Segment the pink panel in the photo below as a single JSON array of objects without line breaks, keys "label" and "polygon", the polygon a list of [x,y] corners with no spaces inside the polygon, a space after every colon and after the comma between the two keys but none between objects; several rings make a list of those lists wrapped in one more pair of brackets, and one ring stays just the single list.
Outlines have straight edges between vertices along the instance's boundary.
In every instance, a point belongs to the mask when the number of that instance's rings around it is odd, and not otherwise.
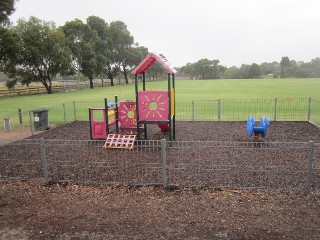
[{"label": "pink panel", "polygon": [[139,115],[140,121],[163,121],[168,120],[169,108],[169,102],[168,91],[142,91],[138,93],[139,101]]},{"label": "pink panel", "polygon": [[[101,108],[97,108],[95,109],[90,109],[91,121],[91,123],[92,139],[106,139],[107,136],[106,131],[106,124],[105,109]],[[98,112],[96,111],[102,111],[103,113],[103,120],[99,121],[96,121],[94,118],[94,112]]]},{"label": "pink panel", "polygon": [[156,61],[158,62],[166,69],[167,73],[176,73],[176,71],[171,67],[167,64],[165,60],[161,58],[157,55],[153,53],[149,53],[146,57],[131,73],[134,74],[141,74],[147,71]]},{"label": "pink panel", "polygon": [[136,137],[136,135],[132,135],[116,134],[109,134],[103,147],[106,148],[116,148],[133,149]]},{"label": "pink panel", "polygon": [[[133,101],[121,101],[120,103],[119,101],[118,112],[118,118],[120,125],[121,128],[129,128],[136,127],[136,118],[135,120],[136,112],[136,103]],[[128,116],[128,112],[129,114],[131,116]]]},{"label": "pink panel", "polygon": [[92,138],[95,139],[105,139],[107,137],[106,130],[106,126],[105,122],[93,122],[92,133]]}]

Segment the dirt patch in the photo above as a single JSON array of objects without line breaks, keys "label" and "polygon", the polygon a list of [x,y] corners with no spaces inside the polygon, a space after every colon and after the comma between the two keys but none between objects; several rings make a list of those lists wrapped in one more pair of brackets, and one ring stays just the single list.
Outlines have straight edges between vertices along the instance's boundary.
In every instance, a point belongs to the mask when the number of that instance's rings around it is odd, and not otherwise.
[{"label": "dirt patch", "polygon": [[[27,138],[33,135],[41,134],[43,132],[39,131],[33,131],[33,133],[32,134],[31,128],[22,127],[20,128],[16,128],[12,130],[8,131],[1,131],[0,134],[0,146],[3,145],[23,139]],[[50,128],[54,129],[55,127],[56,129],[56,125],[52,124],[51,123]]]},{"label": "dirt patch", "polygon": [[145,187],[133,188],[122,186],[92,186],[70,185],[54,185],[44,186],[37,183],[14,182],[16,183],[1,183],[0,188],[0,206],[1,210],[0,219],[0,238],[5,239],[11,233],[19,239],[319,239],[320,199],[319,195],[305,195],[289,193],[256,191],[216,191],[208,189],[164,189],[156,187]]}]

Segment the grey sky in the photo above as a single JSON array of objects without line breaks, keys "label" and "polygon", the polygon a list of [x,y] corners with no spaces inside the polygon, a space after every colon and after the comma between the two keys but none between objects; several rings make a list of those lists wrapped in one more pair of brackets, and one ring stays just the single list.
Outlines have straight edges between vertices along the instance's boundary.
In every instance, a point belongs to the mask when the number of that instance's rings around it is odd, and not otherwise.
[{"label": "grey sky", "polygon": [[320,13],[320,0],[314,0],[182,0],[36,0],[19,0],[16,6],[16,12],[9,18],[15,23],[18,18],[28,19],[31,15],[46,21],[53,21],[59,26],[64,25],[65,22],[78,18],[84,21],[88,16],[93,15],[103,18],[109,23],[115,20],[123,20],[127,25],[129,30],[139,44],[148,48],[150,52],[160,53],[164,54],[173,66],[181,66],[190,62],[194,62],[202,58],[219,59],[221,64],[227,66],[256,63],[279,61],[283,55],[298,61],[309,61],[316,57],[320,57]]}]

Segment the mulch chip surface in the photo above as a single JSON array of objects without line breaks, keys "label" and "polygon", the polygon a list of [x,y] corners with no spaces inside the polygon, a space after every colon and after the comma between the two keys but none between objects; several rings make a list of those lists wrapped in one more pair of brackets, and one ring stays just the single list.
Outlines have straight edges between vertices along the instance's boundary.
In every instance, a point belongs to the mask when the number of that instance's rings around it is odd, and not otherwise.
[{"label": "mulch chip surface", "polygon": [[[157,186],[141,186],[137,187],[118,185],[45,184],[35,181],[13,181],[9,182],[0,182],[0,239],[160,239],[307,239],[320,239],[320,193],[312,192],[308,195],[288,191],[272,190],[245,190],[194,188],[164,188]],[[252,141],[246,135],[246,122],[196,122],[192,123],[184,122],[177,122],[176,140],[185,141],[217,141],[248,142]],[[319,129],[309,123],[303,122],[272,122],[264,142],[320,142]],[[89,140],[89,122],[75,122],[36,135],[30,138]],[[148,138],[155,140],[166,138],[166,134],[161,132],[157,126],[149,126],[148,131]]]}]

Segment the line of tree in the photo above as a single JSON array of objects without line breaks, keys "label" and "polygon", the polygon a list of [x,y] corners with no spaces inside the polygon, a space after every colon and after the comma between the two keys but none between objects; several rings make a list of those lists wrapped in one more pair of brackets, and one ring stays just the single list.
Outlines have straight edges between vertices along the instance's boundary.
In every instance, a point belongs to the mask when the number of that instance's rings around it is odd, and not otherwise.
[{"label": "line of tree", "polygon": [[234,66],[230,67],[226,67],[219,64],[219,60],[215,60],[201,59],[194,63],[190,63],[178,69],[178,74],[192,79],[216,79],[220,78],[229,79],[250,79],[266,77],[266,76],[276,78],[320,78],[320,58],[313,59],[309,62],[306,62],[291,60],[286,56],[282,57],[280,62],[273,61],[269,63],[265,62],[261,64],[254,63],[250,65],[243,64],[239,67]]},{"label": "line of tree", "polygon": [[134,42],[134,38],[129,32],[125,23],[121,21],[114,21],[109,24],[99,17],[93,16],[89,16],[85,23],[78,19],[67,22],[64,26],[56,27],[54,22],[48,22],[32,17],[27,20],[19,19],[16,26],[12,26],[1,29],[2,33],[0,40],[1,46],[1,56],[0,63],[1,71],[8,75],[10,79],[6,82],[8,87],[12,87],[19,81],[23,84],[29,84],[32,82],[39,82],[44,85],[48,93],[52,93],[52,81],[57,74],[62,76],[73,75],[85,75],[90,81],[90,87],[93,88],[93,79],[97,77],[106,78],[110,79],[112,87],[114,84],[114,79],[121,74],[128,84],[128,74],[132,67],[136,66],[147,54],[148,49]]},{"label": "line of tree", "polygon": [[[124,78],[126,83],[129,83],[129,73],[148,54],[148,49],[134,42],[134,38],[129,31],[125,23],[121,21],[113,21],[109,24],[103,19],[96,16],[89,16],[85,22],[78,19],[66,22],[63,26],[57,27],[54,22],[44,21],[32,16],[27,20],[23,19],[19,19],[16,26],[10,24],[8,17],[14,12],[14,6],[15,0],[4,0],[0,2],[0,71],[6,74],[9,78],[6,83],[7,87],[11,88],[18,82],[28,85],[32,82],[38,82],[43,84],[49,94],[52,93],[52,81],[57,75],[62,76],[76,75],[78,80],[83,76],[90,80],[90,87],[93,88],[93,78],[109,78],[113,87],[115,79]],[[164,74],[164,69],[156,64],[150,69],[148,77],[155,79],[158,75]],[[161,57],[165,58],[162,54]]]},{"label": "line of tree", "polygon": [[[108,23],[103,19],[96,16],[89,16],[85,22],[78,19],[66,22],[63,26],[56,27],[55,23],[41,20],[35,17],[31,17],[27,20],[19,19],[16,26],[10,24],[9,17],[14,11],[15,0],[1,0],[0,5],[0,71],[6,74],[9,78],[6,83],[8,88],[14,87],[17,82],[28,85],[32,82],[38,82],[44,85],[48,93],[52,93],[52,81],[57,76],[77,76],[78,82],[83,75],[90,80],[90,87],[93,88],[93,78],[109,78],[113,87],[115,79],[124,78],[128,84],[130,70],[139,64],[148,52],[147,48],[134,42],[134,38],[129,31],[125,23],[121,21],[115,21]],[[279,62],[275,62],[258,64],[254,63],[250,65],[243,64],[239,67],[228,67],[221,65],[219,60],[201,59],[194,63],[189,63],[177,69],[179,75],[195,79],[217,79],[221,78],[232,79],[260,78],[267,75],[275,78],[300,77],[308,78],[315,77],[320,77],[320,58],[316,58],[306,63],[299,61],[291,60],[286,56]],[[147,77],[154,80],[165,75],[165,71],[159,64],[155,64],[148,72]],[[164,60],[166,56],[160,55]]]},{"label": "line of tree", "polygon": [[210,60],[206,58],[205,59],[201,59],[198,61],[194,63],[189,63],[186,65],[178,69],[178,74],[182,75],[187,76],[191,79],[219,79],[225,70],[227,68],[219,64],[219,60]]}]

